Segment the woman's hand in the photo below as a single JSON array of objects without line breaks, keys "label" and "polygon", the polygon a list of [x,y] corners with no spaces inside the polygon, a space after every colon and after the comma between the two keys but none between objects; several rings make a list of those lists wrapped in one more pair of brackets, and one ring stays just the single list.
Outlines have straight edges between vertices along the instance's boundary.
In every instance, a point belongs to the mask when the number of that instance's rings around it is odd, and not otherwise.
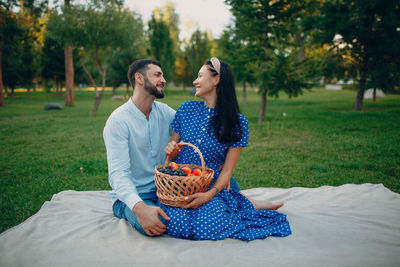
[{"label": "woman's hand", "polygon": [[182,145],[180,145],[173,140],[171,141],[170,141],[165,149],[165,151],[166,155],[170,157],[170,158],[174,158],[178,155],[182,148]]},{"label": "woman's hand", "polygon": [[216,194],[217,193],[216,190],[209,190],[209,191],[201,193],[198,193],[188,196],[186,202],[188,203],[184,206],[182,207],[185,209],[195,209],[210,201]]}]

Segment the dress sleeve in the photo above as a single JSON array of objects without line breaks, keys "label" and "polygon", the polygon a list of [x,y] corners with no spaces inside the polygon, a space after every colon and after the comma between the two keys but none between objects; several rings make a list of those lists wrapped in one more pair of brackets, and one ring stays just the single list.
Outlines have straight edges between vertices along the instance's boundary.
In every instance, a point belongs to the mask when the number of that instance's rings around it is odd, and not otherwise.
[{"label": "dress sleeve", "polygon": [[172,126],[172,122],[175,116],[176,111],[170,107],[168,105],[167,107],[168,122],[169,126],[169,135],[172,136],[173,131]]},{"label": "dress sleeve", "polygon": [[181,104],[177,111],[176,110],[175,116],[171,124],[171,128],[177,133],[180,135],[181,135],[181,123],[182,113],[186,102],[182,104]]},{"label": "dress sleeve", "polygon": [[[248,145],[249,132],[248,121],[246,117],[242,114],[239,113],[239,117],[241,128],[242,136],[240,140],[231,144],[229,147],[229,148],[242,147],[247,147]],[[239,129],[236,129],[236,134],[239,135]]]}]

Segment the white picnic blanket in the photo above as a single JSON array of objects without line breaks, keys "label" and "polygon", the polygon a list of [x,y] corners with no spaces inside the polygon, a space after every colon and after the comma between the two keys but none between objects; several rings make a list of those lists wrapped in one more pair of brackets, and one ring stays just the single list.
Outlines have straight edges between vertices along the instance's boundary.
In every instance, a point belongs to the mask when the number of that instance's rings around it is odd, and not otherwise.
[{"label": "white picnic blanket", "polygon": [[0,235],[0,266],[114,266],[191,266],[373,266],[400,266],[400,195],[391,191],[379,184],[347,184],[339,187],[324,186],[317,188],[291,188],[287,189],[267,188],[257,188],[244,191],[245,195],[256,199],[274,201],[285,201],[285,205],[279,210],[287,215],[293,234],[285,238],[274,237],[248,242],[229,239],[221,241],[194,241],[174,239],[166,235],[155,238],[143,236],[131,227],[130,224],[113,216],[108,191],[64,191],[54,195],[51,201],[44,203],[40,211],[24,222]]}]

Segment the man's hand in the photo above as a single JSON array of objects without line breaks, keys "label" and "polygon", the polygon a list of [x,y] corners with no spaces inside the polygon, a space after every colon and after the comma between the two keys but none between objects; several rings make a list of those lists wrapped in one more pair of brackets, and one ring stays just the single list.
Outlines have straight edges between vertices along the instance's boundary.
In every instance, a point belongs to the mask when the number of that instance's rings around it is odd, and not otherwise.
[{"label": "man's hand", "polygon": [[193,209],[197,208],[210,201],[216,194],[216,190],[209,190],[209,191],[202,193],[198,193],[188,196],[186,202],[188,203],[184,206],[182,207],[185,209]]},{"label": "man's hand", "polygon": [[163,234],[166,230],[166,226],[161,222],[158,216],[161,215],[164,219],[169,220],[171,219],[167,215],[160,207],[152,206],[147,205],[145,202],[141,201],[134,206],[133,211],[136,215],[139,223],[142,227],[148,236],[155,236]]}]

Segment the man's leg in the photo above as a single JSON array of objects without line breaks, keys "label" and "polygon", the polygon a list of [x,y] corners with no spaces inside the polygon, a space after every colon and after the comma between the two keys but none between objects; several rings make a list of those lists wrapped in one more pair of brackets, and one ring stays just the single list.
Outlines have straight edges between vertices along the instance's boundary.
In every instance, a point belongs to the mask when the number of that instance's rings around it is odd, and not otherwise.
[{"label": "man's leg", "polygon": [[[113,207],[114,215],[119,218],[127,220],[133,227],[141,233],[145,235],[146,235],[145,231],[139,223],[136,215],[126,204],[119,200],[118,200],[114,203]],[[140,194],[140,196],[145,203],[150,206],[157,206],[155,194]],[[165,224],[166,223],[165,219],[160,216],[159,217],[161,221],[161,222]]]}]

